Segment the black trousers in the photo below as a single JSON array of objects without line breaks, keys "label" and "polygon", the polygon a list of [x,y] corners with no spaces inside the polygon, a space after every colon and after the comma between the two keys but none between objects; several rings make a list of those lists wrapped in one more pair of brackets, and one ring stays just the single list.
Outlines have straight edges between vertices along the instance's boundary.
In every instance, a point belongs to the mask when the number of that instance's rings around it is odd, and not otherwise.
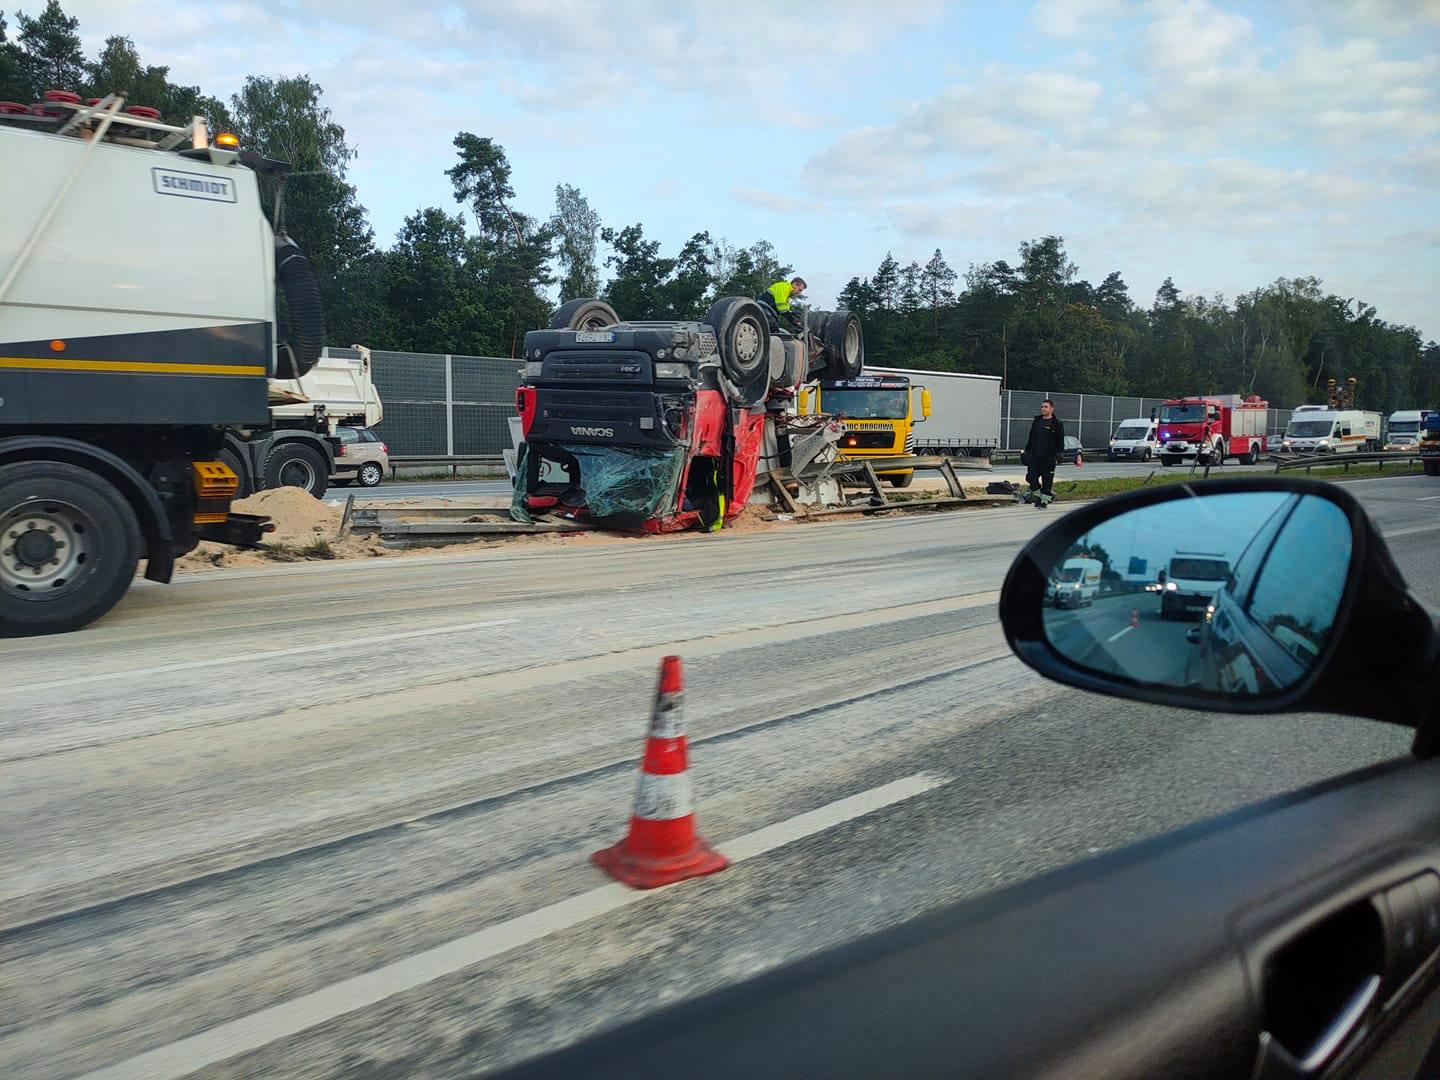
[{"label": "black trousers", "polygon": [[1043,465],[1032,464],[1027,467],[1026,481],[1032,493],[1038,490],[1049,497],[1053,494],[1054,468],[1053,464],[1047,469],[1043,469]]}]

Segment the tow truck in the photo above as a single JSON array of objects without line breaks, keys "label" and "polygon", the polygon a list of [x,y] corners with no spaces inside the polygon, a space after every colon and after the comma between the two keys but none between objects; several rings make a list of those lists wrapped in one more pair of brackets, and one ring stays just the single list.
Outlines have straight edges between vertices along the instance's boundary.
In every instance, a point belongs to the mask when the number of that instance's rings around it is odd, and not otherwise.
[{"label": "tow truck", "polygon": [[[297,416],[278,420],[271,410],[271,379],[295,382],[311,371],[326,344],[318,281],[302,251],[283,233],[273,232],[260,205],[259,175],[285,176],[289,166],[241,148],[233,134],[211,132],[203,116],[178,127],[116,93],[89,100],[54,89],[35,104],[0,102],[0,377],[0,637],[73,631],[103,616],[124,596],[142,558],[147,579],[168,582],[177,557],[204,539],[246,546],[258,544],[271,525],[265,518],[230,512],[239,491],[280,482],[301,461],[323,482],[334,467],[330,420],[302,401]],[[277,287],[287,300],[288,326],[276,327]]]},{"label": "tow truck", "polygon": [[[821,380],[815,385],[813,395],[808,388],[801,391],[799,407],[800,414],[829,413],[843,418],[844,432],[839,445],[842,455],[848,459],[872,458],[877,466],[883,465],[883,458],[911,455],[915,450],[915,424],[929,419],[932,409],[931,392],[927,387],[913,384],[907,375],[872,373],[852,379]],[[898,489],[910,486],[914,475],[913,469],[893,470],[877,468],[877,474]]]}]

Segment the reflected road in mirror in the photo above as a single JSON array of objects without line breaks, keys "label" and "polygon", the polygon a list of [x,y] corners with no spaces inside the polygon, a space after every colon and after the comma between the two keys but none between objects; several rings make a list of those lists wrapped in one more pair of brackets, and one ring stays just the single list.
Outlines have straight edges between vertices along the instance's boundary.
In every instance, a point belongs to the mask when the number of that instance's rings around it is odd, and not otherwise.
[{"label": "reflected road in mirror", "polygon": [[1057,566],[1049,568],[1044,626],[1050,643],[1065,659],[1103,675],[1119,675],[1143,683],[1243,696],[1261,696],[1287,689],[1302,679],[1321,654],[1342,599],[1352,556],[1351,525],[1337,505],[1320,496],[1277,491],[1202,493],[1130,511],[1103,522],[1073,542]]}]

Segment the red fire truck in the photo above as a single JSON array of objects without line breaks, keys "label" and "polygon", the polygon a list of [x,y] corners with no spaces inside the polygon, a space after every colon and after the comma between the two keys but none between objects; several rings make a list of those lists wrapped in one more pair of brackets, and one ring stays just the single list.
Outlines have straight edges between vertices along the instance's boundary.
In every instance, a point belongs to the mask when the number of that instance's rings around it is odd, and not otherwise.
[{"label": "red fire truck", "polygon": [[1171,466],[1204,453],[1217,465],[1230,456],[1251,465],[1258,462],[1265,446],[1268,403],[1256,396],[1243,397],[1237,394],[1222,395],[1200,395],[1164,401],[1158,413],[1159,458],[1163,466]]}]

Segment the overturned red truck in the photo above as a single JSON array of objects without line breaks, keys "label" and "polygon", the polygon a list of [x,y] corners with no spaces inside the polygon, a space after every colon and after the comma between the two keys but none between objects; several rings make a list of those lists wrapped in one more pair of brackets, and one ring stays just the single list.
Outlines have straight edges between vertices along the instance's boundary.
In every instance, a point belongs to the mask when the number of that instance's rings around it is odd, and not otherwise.
[{"label": "overturned red truck", "polygon": [[701,321],[621,321],[609,305],[594,299],[572,300],[556,311],[550,328],[526,333],[521,384],[515,395],[525,439],[518,450],[511,517],[528,522],[537,514],[554,514],[606,528],[652,533],[721,528],[747,506],[767,445],[784,464],[787,447],[781,418],[792,414],[796,389],[813,378],[854,378],[863,368],[863,337],[858,319],[848,311],[810,312],[799,335],[778,329],[759,303],[741,296],[719,299]]}]

